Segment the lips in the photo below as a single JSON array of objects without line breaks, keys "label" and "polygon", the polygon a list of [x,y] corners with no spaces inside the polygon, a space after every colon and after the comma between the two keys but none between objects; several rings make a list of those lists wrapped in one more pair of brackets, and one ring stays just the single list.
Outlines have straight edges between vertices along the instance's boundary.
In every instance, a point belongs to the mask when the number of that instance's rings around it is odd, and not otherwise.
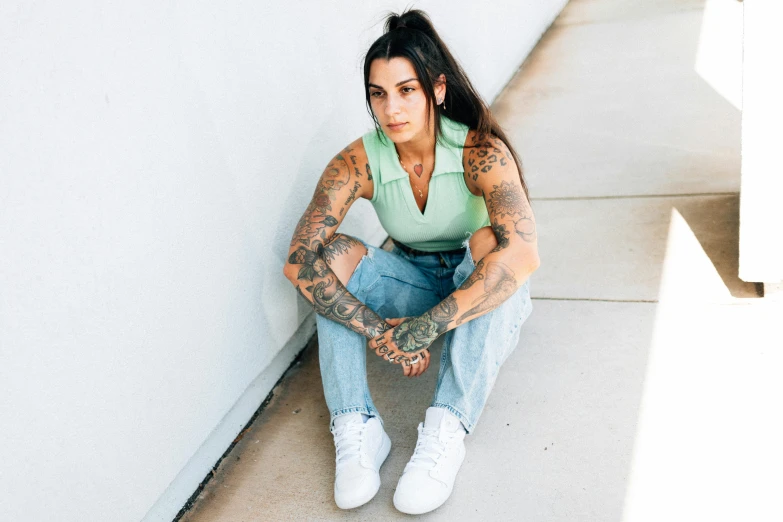
[{"label": "lips", "polygon": [[402,128],[402,127],[407,124],[404,121],[403,123],[391,124],[387,125],[393,130],[398,130]]}]

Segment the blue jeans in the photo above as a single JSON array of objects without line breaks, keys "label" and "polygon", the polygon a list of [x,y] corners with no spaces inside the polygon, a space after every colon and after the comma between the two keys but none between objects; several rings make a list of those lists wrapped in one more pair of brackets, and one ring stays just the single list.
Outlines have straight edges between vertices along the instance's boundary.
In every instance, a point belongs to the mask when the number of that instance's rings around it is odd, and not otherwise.
[{"label": "blue jeans", "polygon": [[[520,327],[532,311],[528,280],[515,293],[494,310],[471,320],[444,334],[440,367],[432,406],[446,408],[460,419],[468,433],[473,430],[495,382],[500,367],[519,342]],[[455,254],[408,255],[395,246],[392,253],[362,242],[367,249],[346,286],[348,291],[382,318],[396,318],[420,315],[433,307],[459,287],[475,268],[467,239],[464,244],[467,252]],[[373,403],[368,386],[366,370],[367,338],[334,321],[317,314],[320,369],[331,423],[339,415],[354,412],[380,417]]]}]

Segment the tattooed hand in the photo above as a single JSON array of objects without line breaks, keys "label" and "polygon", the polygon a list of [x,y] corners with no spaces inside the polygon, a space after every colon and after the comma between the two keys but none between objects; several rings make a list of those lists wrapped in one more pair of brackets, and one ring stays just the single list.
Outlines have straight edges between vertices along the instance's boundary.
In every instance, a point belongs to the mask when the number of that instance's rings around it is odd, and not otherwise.
[{"label": "tattooed hand", "polygon": [[372,339],[369,343],[370,348],[395,360],[400,357],[402,362],[407,358],[412,358],[429,348],[439,335],[447,331],[449,325],[454,319],[457,313],[457,304],[454,296],[450,295],[435,307],[418,317],[405,318],[391,329]]},{"label": "tattooed hand", "polygon": [[[430,353],[427,348],[417,353],[403,353],[389,345],[382,342],[380,344],[376,343],[374,350],[376,354],[389,362],[396,364],[401,364],[403,370],[403,374],[408,377],[414,377],[419,376],[425,372],[429,366],[430,362]],[[400,318],[384,319],[384,322],[392,328],[396,327],[407,321],[411,321],[415,318],[405,317],[407,318]],[[382,334],[380,334],[374,339],[379,339]]]},{"label": "tattooed hand", "polygon": [[[403,370],[403,374],[408,377],[415,377],[424,373],[429,366],[430,360],[430,352],[426,348],[417,352],[402,352],[391,344],[386,344],[381,338],[383,334],[381,333],[368,343],[368,347],[374,350],[376,354],[388,362],[401,365]],[[384,319],[384,322],[392,328],[396,327],[404,323],[409,323],[416,318],[407,317],[401,318]],[[371,341],[377,341],[375,344]]]}]

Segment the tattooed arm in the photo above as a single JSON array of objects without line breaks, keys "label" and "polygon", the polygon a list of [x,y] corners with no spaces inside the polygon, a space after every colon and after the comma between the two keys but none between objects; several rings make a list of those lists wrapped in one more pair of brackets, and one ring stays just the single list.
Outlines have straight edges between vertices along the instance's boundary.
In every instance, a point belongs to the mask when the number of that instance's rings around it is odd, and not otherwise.
[{"label": "tattooed arm", "polygon": [[501,140],[492,137],[481,141],[474,138],[473,147],[465,149],[464,158],[465,173],[470,191],[481,193],[484,197],[497,246],[476,263],[476,269],[461,286],[439,304],[419,317],[408,318],[399,325],[370,341],[370,348],[401,351],[411,356],[430,346],[438,336],[470,320],[494,310],[513,294],[539,266],[535,222],[531,207],[523,189],[518,169],[508,148]]},{"label": "tattooed arm", "polygon": [[358,197],[371,197],[373,188],[369,164],[358,161],[366,156],[356,149],[362,146],[360,138],[335,156],[322,173],[310,203],[298,223],[293,235],[284,272],[303,298],[313,305],[316,313],[335,321],[370,339],[387,330],[391,327],[349,292],[327,263],[359,242],[349,236],[334,234],[353,203]]}]

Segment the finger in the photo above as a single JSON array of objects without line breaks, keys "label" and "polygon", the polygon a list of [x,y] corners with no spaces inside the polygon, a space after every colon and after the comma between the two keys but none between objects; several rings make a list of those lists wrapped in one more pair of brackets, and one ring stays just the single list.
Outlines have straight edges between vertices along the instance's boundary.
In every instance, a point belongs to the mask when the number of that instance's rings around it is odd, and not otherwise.
[{"label": "finger", "polygon": [[420,370],[419,375],[420,375],[428,370],[426,369],[430,367],[430,353],[428,350],[424,350],[424,353],[420,355],[422,355],[421,368],[421,372]]},{"label": "finger", "polygon": [[404,321],[410,318],[408,317],[405,317],[401,318],[385,318],[384,321],[390,325],[395,327],[402,323]]},{"label": "finger", "polygon": [[418,377],[422,373],[423,361],[420,356],[418,361],[415,364],[412,372],[412,376],[414,377]]},{"label": "finger", "polygon": [[371,348],[376,349],[374,348],[379,348],[384,346],[387,344],[387,340],[385,336],[381,336],[373,339],[369,341]]},{"label": "finger", "polygon": [[419,353],[411,358],[412,363],[411,364],[411,368],[410,377],[414,377],[418,376],[421,372],[421,368],[423,363],[423,359]]},{"label": "finger", "polygon": [[420,375],[422,366],[423,364],[423,359],[420,353],[413,357],[417,360],[416,361],[413,366],[412,373],[411,371],[412,376],[416,377],[416,376]]},{"label": "finger", "polygon": [[429,351],[425,350],[426,351],[422,353],[423,358],[422,365],[419,375],[423,374],[428,368],[430,363],[430,356]]},{"label": "finger", "polygon": [[402,364],[403,372],[404,376],[409,377],[411,376],[413,369],[413,365],[412,365],[408,363],[404,363]]},{"label": "finger", "polygon": [[426,349],[423,355],[424,355],[424,363],[423,368],[421,373],[424,373],[429,367],[431,361],[430,352]]}]

